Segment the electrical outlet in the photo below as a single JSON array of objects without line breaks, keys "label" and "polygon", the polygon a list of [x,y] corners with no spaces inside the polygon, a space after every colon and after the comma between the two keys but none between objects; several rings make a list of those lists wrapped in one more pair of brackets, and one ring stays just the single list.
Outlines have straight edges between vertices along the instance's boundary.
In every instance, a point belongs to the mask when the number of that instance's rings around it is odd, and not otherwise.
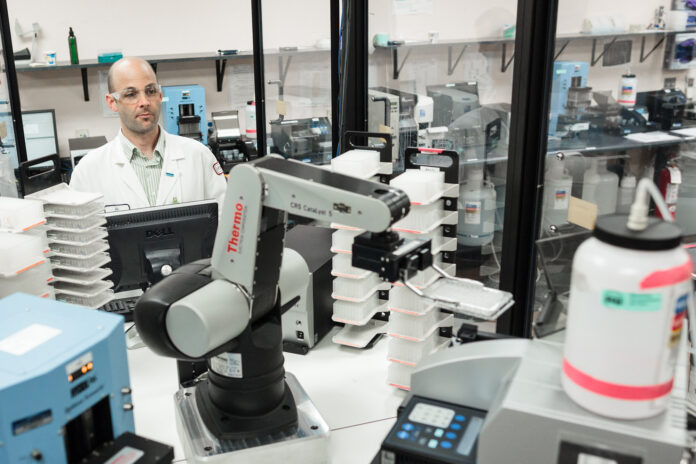
[{"label": "electrical outlet", "polygon": [[75,130],[75,137],[80,138],[84,138],[89,137],[89,130],[87,129],[79,129]]},{"label": "electrical outlet", "polygon": [[674,77],[669,77],[664,79],[664,89],[668,89],[673,90],[676,88],[676,78]]}]

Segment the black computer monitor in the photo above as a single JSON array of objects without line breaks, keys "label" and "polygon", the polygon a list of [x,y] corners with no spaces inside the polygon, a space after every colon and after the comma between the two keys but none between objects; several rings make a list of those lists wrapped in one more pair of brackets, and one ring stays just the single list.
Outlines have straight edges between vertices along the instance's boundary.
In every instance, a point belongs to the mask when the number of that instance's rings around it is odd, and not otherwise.
[{"label": "black computer monitor", "polygon": [[107,213],[106,215],[112,274],[111,278],[116,292],[143,290],[154,284],[180,266],[196,260],[211,257],[218,223],[218,205],[216,201],[211,200]]}]

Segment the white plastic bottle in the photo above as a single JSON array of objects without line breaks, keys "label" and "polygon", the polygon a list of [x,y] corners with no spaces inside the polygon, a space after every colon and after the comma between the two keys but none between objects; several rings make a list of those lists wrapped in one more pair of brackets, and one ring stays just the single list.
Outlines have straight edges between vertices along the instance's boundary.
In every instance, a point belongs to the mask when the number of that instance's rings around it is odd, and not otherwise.
[{"label": "white plastic bottle", "polygon": [[256,139],[257,135],[256,116],[256,107],[254,101],[248,101],[246,106],[245,113],[245,132],[247,137],[251,139]]},{"label": "white plastic bottle", "polygon": [[567,394],[582,407],[601,415],[622,419],[638,419],[657,415],[666,408],[672,387],[677,354],[682,335],[682,326],[685,315],[693,309],[692,264],[690,257],[680,244],[681,232],[677,226],[653,217],[647,218],[647,229],[640,231],[630,230],[627,226],[627,215],[615,214],[598,218],[591,238],[582,243],[574,255],[562,371],[562,384]]},{"label": "white plastic bottle", "polygon": [[590,166],[585,172],[583,182],[582,199],[598,205],[598,216],[615,213],[617,205],[617,199],[619,179],[617,175],[611,172],[606,169],[606,160],[591,159]]},{"label": "white plastic bottle", "polygon": [[619,86],[617,102],[622,106],[631,107],[635,106],[637,94],[637,76],[629,72],[621,76]]},{"label": "white plastic bottle", "polygon": [[481,246],[491,242],[494,234],[496,203],[496,195],[494,187],[490,182],[484,181],[483,166],[473,166],[469,168],[466,182],[460,187],[458,227],[457,232],[458,243],[467,246]]},{"label": "white plastic bottle", "polygon": [[559,226],[568,222],[568,211],[572,185],[572,178],[565,170],[565,163],[563,158],[558,158],[554,157],[547,160],[544,184],[544,198],[543,219],[542,224],[546,227],[553,225]]},{"label": "white plastic bottle", "polygon": [[617,212],[627,214],[629,211],[635,195],[635,191],[637,183],[636,177],[630,174],[626,174],[621,180],[618,196],[617,205]]}]

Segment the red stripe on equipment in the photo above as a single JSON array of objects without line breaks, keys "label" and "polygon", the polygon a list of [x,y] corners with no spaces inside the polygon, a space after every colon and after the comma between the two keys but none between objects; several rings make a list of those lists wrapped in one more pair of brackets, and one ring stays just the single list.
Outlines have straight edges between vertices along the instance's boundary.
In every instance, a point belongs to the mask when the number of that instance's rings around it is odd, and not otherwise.
[{"label": "red stripe on equipment", "polygon": [[582,388],[589,391],[606,397],[624,400],[644,401],[658,399],[670,393],[673,385],[673,379],[661,384],[646,386],[635,386],[625,385],[607,382],[597,379],[575,368],[564,357],[563,362],[563,370],[567,377],[577,385]]},{"label": "red stripe on equipment", "polygon": [[640,286],[641,289],[645,289],[656,288],[676,284],[691,279],[691,275],[693,267],[690,257],[683,265],[663,270],[656,271],[650,274],[641,281]]}]

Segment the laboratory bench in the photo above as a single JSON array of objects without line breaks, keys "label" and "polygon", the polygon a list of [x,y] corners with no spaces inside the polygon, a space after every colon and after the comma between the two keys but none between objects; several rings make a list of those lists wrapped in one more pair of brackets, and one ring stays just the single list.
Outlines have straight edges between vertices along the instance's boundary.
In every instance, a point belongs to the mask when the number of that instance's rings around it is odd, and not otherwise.
[{"label": "laboratory bench", "polygon": [[[580,138],[556,139],[549,139],[547,147],[547,154],[549,155],[567,151],[576,151],[586,155],[600,154],[603,153],[645,148],[653,148],[675,146],[685,143],[694,141],[696,138],[692,135],[686,136],[671,132],[658,131],[656,132],[644,132],[639,134],[649,138],[652,134],[653,140],[642,141],[633,140],[629,137],[606,134],[594,134],[587,137]],[[685,126],[685,129],[693,128],[696,126]]]},{"label": "laboratory bench", "polygon": [[[355,464],[371,462],[395,420],[397,409],[406,396],[406,392],[390,387],[387,383],[387,340],[384,336],[371,349],[357,350],[334,344],[331,339],[340,327],[334,327],[307,355],[285,354],[285,371],[294,374],[330,428],[328,451],[329,461],[334,464]],[[175,359],[157,356],[147,346],[127,351],[133,396],[135,427],[137,434],[175,447],[175,463],[186,463],[184,452],[176,430],[174,406],[174,394],[179,386]]]}]

